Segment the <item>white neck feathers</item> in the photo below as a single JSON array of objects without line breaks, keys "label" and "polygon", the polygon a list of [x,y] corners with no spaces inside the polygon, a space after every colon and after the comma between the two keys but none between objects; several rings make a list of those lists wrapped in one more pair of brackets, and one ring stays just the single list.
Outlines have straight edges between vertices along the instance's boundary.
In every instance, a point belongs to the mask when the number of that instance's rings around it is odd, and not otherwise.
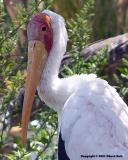
[{"label": "white neck feathers", "polygon": [[[62,58],[66,51],[67,39],[68,38],[64,20],[61,16],[55,13],[48,10],[46,10],[42,12],[45,13],[50,16],[51,16],[52,21],[53,37],[53,45],[51,50],[49,54],[48,60],[47,60],[45,68],[43,72],[40,84],[38,88],[38,92],[41,99],[48,105],[58,111],[58,107],[60,108],[63,106],[57,106],[59,105],[63,105],[64,102],[59,102],[62,101],[60,96],[59,99],[57,99],[59,95],[56,94],[59,94],[59,86],[60,80],[58,77],[59,69],[61,62]],[[63,104],[60,104],[61,103]]]}]

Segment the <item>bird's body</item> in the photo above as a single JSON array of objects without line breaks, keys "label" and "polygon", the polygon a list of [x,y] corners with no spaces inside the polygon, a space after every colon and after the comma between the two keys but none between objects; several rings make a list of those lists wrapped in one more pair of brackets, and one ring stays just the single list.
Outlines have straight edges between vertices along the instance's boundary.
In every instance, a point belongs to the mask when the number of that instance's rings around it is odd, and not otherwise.
[{"label": "bird's body", "polygon": [[[78,89],[69,97],[65,104],[61,117],[61,129],[62,138],[65,142],[65,146],[66,152],[70,159],[71,160],[81,160],[83,155],[83,157],[88,155],[92,156],[101,155],[105,156],[105,160],[107,159],[107,156],[123,156],[120,158],[124,160],[128,159],[128,109],[126,105],[123,101],[119,96],[114,88],[110,86],[107,82],[98,78],[93,79],[88,81],[89,82],[82,83]],[[95,160],[96,157],[93,158],[90,157],[90,159]],[[101,157],[97,157],[97,159],[99,160]],[[114,157],[110,159],[115,159]]]},{"label": "bird's body", "polygon": [[[51,24],[53,32],[53,43],[47,61],[43,70],[40,82],[38,86],[38,92],[40,97],[45,103],[58,112],[59,118],[59,131],[61,135],[61,141],[63,140],[64,143],[63,146],[65,149],[68,159],[63,159],[63,153],[58,154],[58,160],[79,160],[83,159],[94,160],[99,160],[104,159],[102,158],[98,156],[105,156],[104,158],[106,160],[110,158],[106,156],[121,156],[121,160],[128,160],[128,110],[127,106],[120,97],[114,88],[109,85],[106,81],[96,77],[96,75],[92,74],[88,75],[82,74],[60,79],[58,76],[60,64],[64,54],[66,50],[67,40],[67,33],[64,21],[62,17],[55,13],[47,10],[42,13],[50,16],[51,20]],[[92,157],[88,158],[85,156],[97,156],[98,157]],[[116,159],[118,158],[112,157],[111,159]]]}]

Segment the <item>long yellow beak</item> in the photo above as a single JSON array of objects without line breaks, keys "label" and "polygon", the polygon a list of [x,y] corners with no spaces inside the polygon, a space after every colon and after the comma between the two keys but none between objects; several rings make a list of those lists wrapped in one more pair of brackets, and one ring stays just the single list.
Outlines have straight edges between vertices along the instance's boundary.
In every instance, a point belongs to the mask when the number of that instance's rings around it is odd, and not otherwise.
[{"label": "long yellow beak", "polygon": [[30,117],[32,106],[34,99],[34,97],[36,90],[41,78],[41,75],[43,71],[45,65],[46,59],[47,61],[48,54],[43,43],[39,41],[33,40],[31,41],[29,41],[28,48],[28,58],[27,73],[27,77],[25,87],[25,92],[23,105],[22,116],[21,126],[22,128],[22,144],[26,144],[27,138],[27,130]]}]

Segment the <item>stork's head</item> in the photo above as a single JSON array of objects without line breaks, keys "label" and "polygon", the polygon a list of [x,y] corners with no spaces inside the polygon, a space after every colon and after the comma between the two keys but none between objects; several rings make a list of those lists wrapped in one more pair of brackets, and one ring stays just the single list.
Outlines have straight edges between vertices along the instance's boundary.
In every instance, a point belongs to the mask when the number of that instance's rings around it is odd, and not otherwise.
[{"label": "stork's head", "polygon": [[40,81],[43,70],[49,54],[52,47],[53,41],[53,31],[51,26],[52,26],[51,22],[52,22],[51,18],[48,14],[44,13],[39,13],[32,18],[28,24],[27,28],[28,42],[28,59],[27,72],[27,76],[25,88],[25,92],[24,99],[22,115],[22,143],[24,144],[26,143],[27,135],[27,129],[33,102],[36,89]]},{"label": "stork's head", "polygon": [[53,31],[51,25],[51,21],[52,21],[50,16],[45,13],[40,13],[36,15],[30,20],[30,22],[28,24],[27,29],[27,33],[29,42],[34,41],[36,43],[40,43],[41,41],[47,51],[49,53],[53,43]]},{"label": "stork's head", "polygon": [[[22,118],[22,143],[24,144],[26,143],[27,135],[27,129],[33,102],[36,89],[42,77],[42,74],[45,67],[45,63],[50,55],[56,56],[55,55],[51,54],[57,50],[56,54],[57,53],[61,52],[63,49],[63,53],[64,53],[66,49],[67,39],[67,32],[65,26],[64,19],[59,15],[53,12],[48,10],[44,10],[43,13],[39,13],[36,15],[29,21],[27,29],[28,41],[28,59],[27,72],[27,76],[25,88],[25,92],[23,105]],[[62,46],[59,48],[58,50],[58,46]]]}]

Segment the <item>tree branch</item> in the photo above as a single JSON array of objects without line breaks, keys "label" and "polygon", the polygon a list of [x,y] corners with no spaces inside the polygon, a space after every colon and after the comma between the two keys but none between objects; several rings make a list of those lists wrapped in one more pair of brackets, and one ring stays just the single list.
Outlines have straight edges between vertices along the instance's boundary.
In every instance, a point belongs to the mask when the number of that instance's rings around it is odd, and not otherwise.
[{"label": "tree branch", "polygon": [[[111,48],[113,51],[115,48],[115,51],[117,47],[122,47],[121,43],[122,44],[128,44],[127,41],[128,43],[128,33],[126,33],[124,34],[110,38],[100,41],[88,46],[88,47],[82,50],[80,54],[85,58],[87,59],[89,57],[94,55],[103,48],[107,46],[110,48],[109,54],[111,52]],[[128,52],[128,48],[127,51],[125,52]]]},{"label": "tree branch", "polygon": [[[108,47],[109,51],[109,59],[110,57],[109,61],[112,62],[114,62],[114,58],[116,61],[116,58],[121,58],[125,55],[128,55],[128,33],[126,33],[124,34],[110,38],[96,42],[95,42],[92,44],[91,44],[84,49],[80,52],[81,58],[82,56],[85,61],[86,61],[91,57],[99,53],[97,52],[99,51],[105,47]],[[74,62],[75,64],[75,60],[74,60],[72,55],[67,53],[67,54],[64,55],[61,65],[60,72],[63,71],[63,67],[65,64],[69,66],[71,66]]]}]

